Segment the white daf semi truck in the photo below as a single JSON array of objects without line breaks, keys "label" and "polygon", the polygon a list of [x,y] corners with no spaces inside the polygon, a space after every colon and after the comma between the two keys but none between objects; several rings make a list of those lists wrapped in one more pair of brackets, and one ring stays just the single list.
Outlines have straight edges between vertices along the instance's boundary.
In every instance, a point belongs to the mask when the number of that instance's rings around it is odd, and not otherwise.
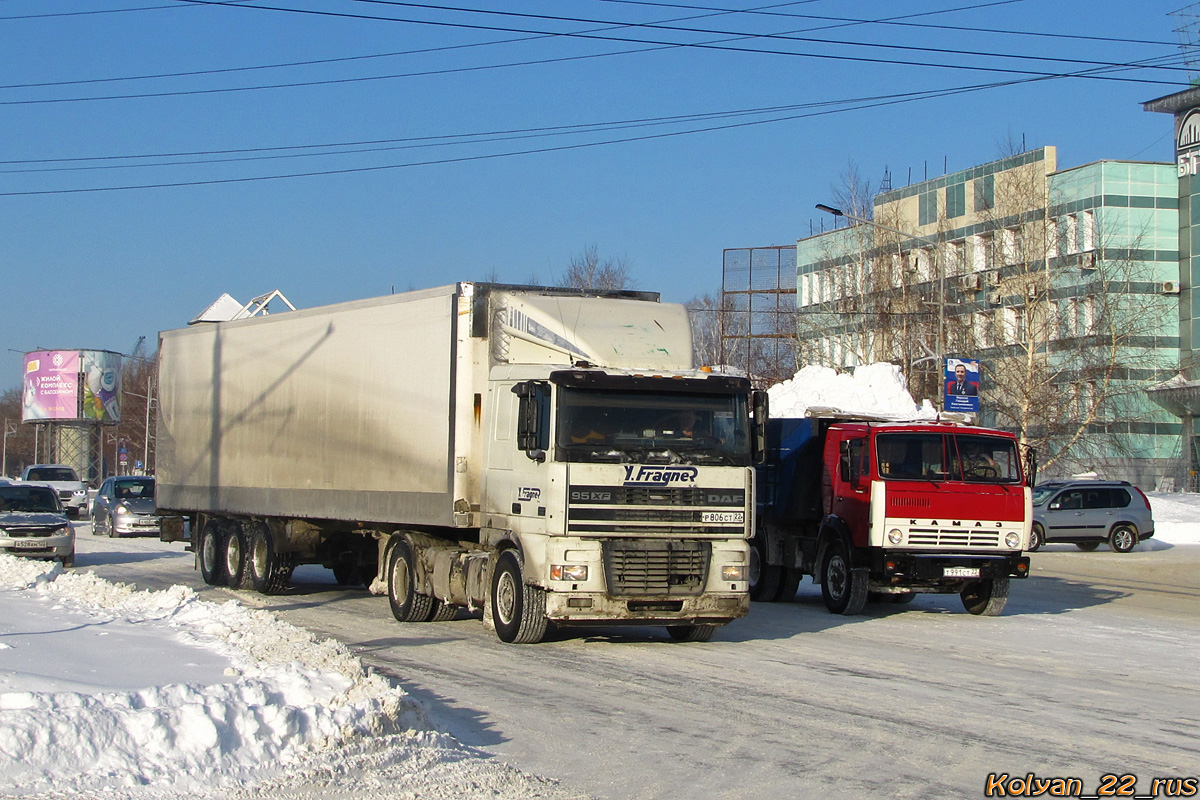
[{"label": "white daf semi truck", "polygon": [[463,608],[476,611],[504,642],[537,643],[550,625],[663,625],[675,640],[707,641],[716,628],[748,613],[748,541],[754,529],[755,462],[762,450],[767,401],[746,379],[694,369],[687,311],[648,292],[596,292],[464,282],[438,288],[164,332],[160,336],[157,496],[164,540],[182,540],[188,530],[204,582],[273,593],[285,591],[297,564],[323,564],[344,584],[365,583],[374,594],[388,594],[392,612],[402,623],[449,619]]}]

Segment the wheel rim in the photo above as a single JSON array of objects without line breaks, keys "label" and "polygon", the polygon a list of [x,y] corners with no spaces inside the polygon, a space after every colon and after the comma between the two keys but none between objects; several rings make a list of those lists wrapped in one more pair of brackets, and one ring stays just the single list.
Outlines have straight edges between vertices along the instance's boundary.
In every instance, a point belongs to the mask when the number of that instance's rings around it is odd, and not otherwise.
[{"label": "wheel rim", "polygon": [[836,599],[841,599],[846,592],[848,573],[845,562],[840,553],[830,556],[827,569],[826,580],[829,587],[830,595]]},{"label": "wheel rim", "polygon": [[251,567],[256,577],[261,577],[266,574],[267,560],[267,548],[265,539],[260,536],[256,536],[251,548]]},{"label": "wheel rim", "polygon": [[211,533],[206,533],[203,538],[202,551],[202,560],[205,570],[210,573],[214,573],[217,562],[217,546],[216,537]]},{"label": "wheel rim", "polygon": [[1117,546],[1121,549],[1132,549],[1133,544],[1132,541],[1133,536],[1132,531],[1128,528],[1123,527],[1115,531],[1113,535]]},{"label": "wheel rim", "polygon": [[498,577],[495,601],[497,616],[504,625],[511,625],[515,619],[516,591],[515,581],[510,571],[506,570]]},{"label": "wheel rim", "polygon": [[397,604],[401,606],[405,605],[409,599],[409,572],[407,563],[402,554],[397,554],[392,566],[391,577],[392,594]]},{"label": "wheel rim", "polygon": [[1036,525],[1032,527],[1031,536],[1030,549],[1035,549],[1041,546],[1044,536],[1044,535],[1040,527]]},{"label": "wheel rim", "polygon": [[238,570],[239,563],[241,562],[241,542],[237,535],[231,535],[228,539],[225,552],[226,564],[226,570],[228,575],[234,575]]}]

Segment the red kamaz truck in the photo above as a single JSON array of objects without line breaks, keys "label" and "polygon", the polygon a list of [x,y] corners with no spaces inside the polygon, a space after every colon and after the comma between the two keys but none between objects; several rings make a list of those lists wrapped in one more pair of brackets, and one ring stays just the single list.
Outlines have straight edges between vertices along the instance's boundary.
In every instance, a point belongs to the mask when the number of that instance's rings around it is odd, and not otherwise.
[{"label": "red kamaz truck", "polygon": [[766,462],[759,468],[757,524],[750,561],[751,598],[763,601],[792,600],[804,574],[820,585],[827,609],[836,614],[859,614],[868,599],[907,603],[918,593],[959,593],[968,612],[980,615],[999,615],[1006,604],[1010,577],[1026,578],[1030,560],[1022,554],[1028,544],[1032,517],[1029,473],[1036,467],[1032,450],[1023,464],[1017,438],[1002,431],[945,422],[895,422],[846,416],[828,415],[768,420]]}]

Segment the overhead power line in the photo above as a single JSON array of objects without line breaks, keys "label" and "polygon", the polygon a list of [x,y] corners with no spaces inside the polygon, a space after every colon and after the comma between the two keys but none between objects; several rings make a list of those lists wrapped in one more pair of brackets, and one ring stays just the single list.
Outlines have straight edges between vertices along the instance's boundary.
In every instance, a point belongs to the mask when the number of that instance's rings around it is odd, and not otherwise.
[{"label": "overhead power line", "polygon": [[[665,47],[683,47],[899,66],[912,66],[1040,77],[1064,77],[1067,73],[973,64],[951,64],[936,62],[776,50],[733,45],[719,41],[701,42],[670,42],[609,35],[596,31],[556,32],[452,22],[386,17],[369,17],[377,20],[551,36],[559,36]],[[229,87],[62,98],[42,98],[0,101],[0,105],[32,105],[192,96],[237,92],[273,90],[357,83],[380,80],[422,77],[606,57],[622,53],[600,53],[484,65],[415,71],[385,75],[288,82],[242,87]],[[1185,68],[1166,62],[1159,64],[1110,62],[1010,54],[990,54],[974,51],[894,45],[889,47],[950,55],[964,55],[1034,62],[1057,62],[1075,66],[1102,67],[1137,67],[1186,72]],[[878,48],[882,45],[771,34],[715,31],[711,29],[685,29],[697,33],[721,33],[737,40],[769,38]],[[179,0],[190,4],[228,6],[245,9],[269,10],[293,13],[361,17],[342,13],[259,5],[246,5],[228,0]],[[1101,74],[1076,74],[1084,78],[1155,85],[1175,85],[1182,82]],[[398,2],[393,0],[356,0],[354,1],[440,9],[450,9],[454,7]],[[608,23],[621,27],[671,27],[648,23]],[[478,13],[509,15],[516,12],[490,11]],[[581,21],[581,18],[557,17],[567,21]]]}]

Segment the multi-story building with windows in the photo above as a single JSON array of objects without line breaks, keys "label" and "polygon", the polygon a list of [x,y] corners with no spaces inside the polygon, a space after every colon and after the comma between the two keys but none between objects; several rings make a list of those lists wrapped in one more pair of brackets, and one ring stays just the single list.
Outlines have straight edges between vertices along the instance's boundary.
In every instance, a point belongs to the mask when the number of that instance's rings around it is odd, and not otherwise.
[{"label": "multi-story building with windows", "polygon": [[851,225],[800,240],[797,245],[797,318],[802,362],[846,368],[879,360],[902,364],[916,397],[941,397],[946,358],[978,360],[981,366],[980,422],[1016,431],[1040,452],[1044,476],[1093,471],[1151,486],[1180,469],[1180,419],[1150,400],[1146,390],[1176,374],[1179,362],[1179,207],[1175,165],[1107,160],[1059,171],[1054,147],[1046,147],[877,195],[871,209],[844,209]]}]

